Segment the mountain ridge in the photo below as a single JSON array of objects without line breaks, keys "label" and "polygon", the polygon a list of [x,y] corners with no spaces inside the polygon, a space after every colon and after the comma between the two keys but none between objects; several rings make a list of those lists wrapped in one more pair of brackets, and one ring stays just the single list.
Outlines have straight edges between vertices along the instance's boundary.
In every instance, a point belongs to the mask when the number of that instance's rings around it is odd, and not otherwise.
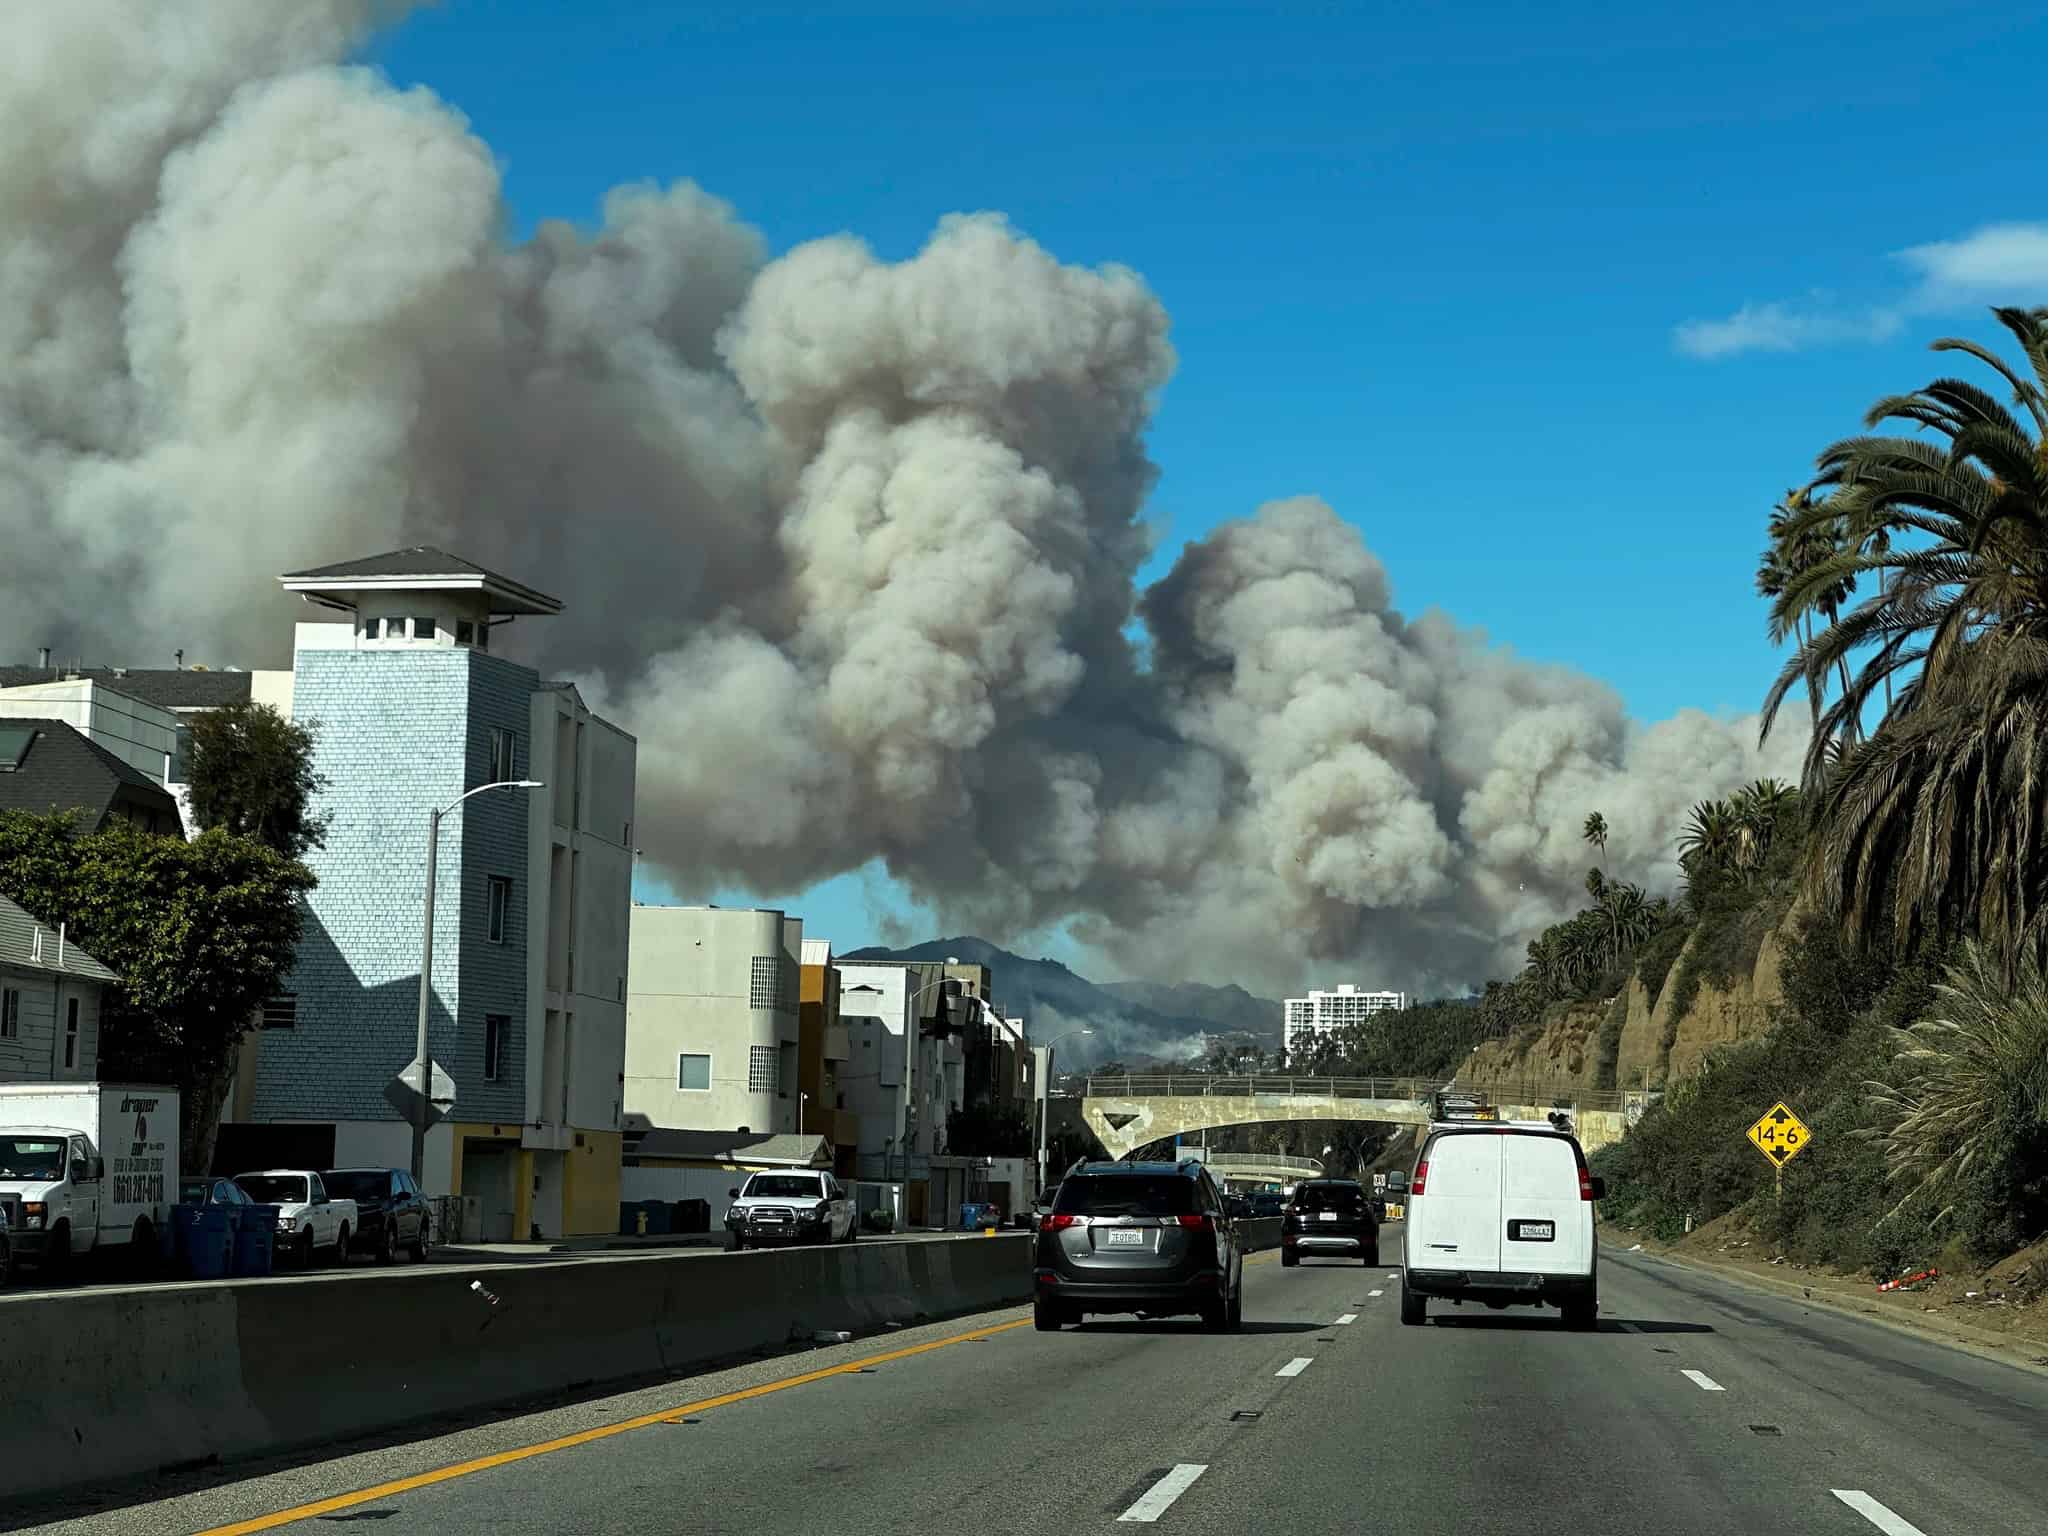
[{"label": "mountain ridge", "polygon": [[1066,1061],[1182,1062],[1199,1053],[1204,1033],[1255,1034],[1263,1044],[1278,1045],[1282,1006],[1234,984],[1166,983],[1147,981],[1095,983],[1056,959],[1026,957],[973,935],[959,935],[900,948],[869,946],[834,957],[845,962],[959,961],[989,967],[995,1003],[1008,1015],[1024,1017],[1027,1037],[1040,1045],[1073,1029],[1092,1029],[1090,1038],[1066,1042],[1061,1048]]}]

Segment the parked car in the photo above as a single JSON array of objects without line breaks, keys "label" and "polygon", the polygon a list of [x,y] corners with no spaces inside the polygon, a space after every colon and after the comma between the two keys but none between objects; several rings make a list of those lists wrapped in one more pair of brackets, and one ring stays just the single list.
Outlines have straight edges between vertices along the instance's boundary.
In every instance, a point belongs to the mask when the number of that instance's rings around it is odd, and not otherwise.
[{"label": "parked car", "polygon": [[1142,1318],[1193,1313],[1213,1330],[1234,1330],[1241,1325],[1243,1257],[1234,1222],[1212,1177],[1198,1160],[1077,1164],[1064,1179],[1036,1238],[1034,1320],[1039,1331],[1053,1331],[1090,1313],[1135,1313]]},{"label": "parked car", "polygon": [[181,1178],[179,1189],[179,1204],[186,1206],[210,1206],[246,1207],[255,1203],[233,1180],[218,1176]]},{"label": "parked car", "polygon": [[782,1172],[758,1172],[751,1175],[743,1188],[732,1188],[725,1221],[732,1250],[767,1244],[807,1242],[854,1242],[858,1236],[858,1212],[849,1191],[830,1173],[814,1170]]},{"label": "parked car", "polygon": [[392,1263],[402,1247],[416,1262],[427,1259],[431,1237],[431,1207],[406,1170],[393,1168],[351,1168],[326,1170],[321,1177],[330,1195],[353,1199],[358,1210],[355,1245],[373,1255],[381,1263]]},{"label": "parked car", "polygon": [[1545,1122],[1504,1121],[1491,1123],[1457,1122],[1432,1126],[1423,1144],[1407,1191],[1400,1320],[1410,1326],[1425,1323],[1429,1299],[1473,1300],[1495,1309],[1513,1305],[1556,1305],[1568,1327],[1591,1330],[1597,1323],[1597,1251],[1593,1203],[1604,1197],[1604,1181],[1591,1173],[1576,1137]]},{"label": "parked car", "polygon": [[302,1265],[310,1266],[318,1252],[325,1250],[336,1264],[347,1262],[351,1239],[360,1222],[354,1200],[331,1198],[318,1171],[277,1169],[234,1175],[234,1181],[254,1203],[277,1205],[276,1242],[279,1251],[288,1251]]},{"label": "parked car", "polygon": [[1360,1258],[1368,1267],[1378,1265],[1378,1224],[1362,1185],[1355,1180],[1325,1178],[1298,1182],[1283,1218],[1281,1260],[1283,1267],[1296,1267],[1303,1257]]},{"label": "parked car", "polygon": [[9,1238],[9,1226],[6,1206],[0,1203],[0,1289],[4,1289],[11,1275],[12,1261],[12,1250]]}]

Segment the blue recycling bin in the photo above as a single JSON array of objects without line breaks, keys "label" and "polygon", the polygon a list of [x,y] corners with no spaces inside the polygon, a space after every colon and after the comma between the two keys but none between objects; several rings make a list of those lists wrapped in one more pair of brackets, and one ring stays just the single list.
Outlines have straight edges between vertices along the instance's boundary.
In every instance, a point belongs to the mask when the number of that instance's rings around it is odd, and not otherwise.
[{"label": "blue recycling bin", "polygon": [[175,1211],[173,1221],[178,1230],[177,1247],[181,1266],[195,1279],[224,1279],[231,1273],[235,1233],[228,1208],[219,1206],[180,1206]]},{"label": "blue recycling bin", "polygon": [[232,1223],[235,1229],[230,1272],[236,1277],[267,1277],[274,1273],[276,1206],[251,1206]]}]

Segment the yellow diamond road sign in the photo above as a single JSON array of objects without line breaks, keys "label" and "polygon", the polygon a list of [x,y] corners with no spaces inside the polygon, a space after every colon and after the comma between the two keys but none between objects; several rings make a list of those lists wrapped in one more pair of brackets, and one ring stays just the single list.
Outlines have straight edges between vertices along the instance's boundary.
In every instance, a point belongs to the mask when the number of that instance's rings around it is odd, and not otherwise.
[{"label": "yellow diamond road sign", "polygon": [[1782,1166],[1805,1149],[1811,1140],[1811,1132],[1781,1100],[1747,1130],[1747,1137],[1775,1166]]}]

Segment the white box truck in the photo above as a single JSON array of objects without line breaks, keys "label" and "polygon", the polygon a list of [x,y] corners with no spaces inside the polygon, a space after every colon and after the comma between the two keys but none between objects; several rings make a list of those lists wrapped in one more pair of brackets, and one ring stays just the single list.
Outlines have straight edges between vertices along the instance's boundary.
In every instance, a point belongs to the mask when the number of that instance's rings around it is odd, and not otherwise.
[{"label": "white box truck", "polygon": [[145,1261],[155,1254],[157,1237],[176,1202],[180,1164],[180,1106],[178,1090],[164,1086],[84,1083],[0,1085],[0,1208],[4,1206],[14,1260],[56,1270],[87,1252],[127,1252],[134,1243],[143,1246],[134,1256]]}]

